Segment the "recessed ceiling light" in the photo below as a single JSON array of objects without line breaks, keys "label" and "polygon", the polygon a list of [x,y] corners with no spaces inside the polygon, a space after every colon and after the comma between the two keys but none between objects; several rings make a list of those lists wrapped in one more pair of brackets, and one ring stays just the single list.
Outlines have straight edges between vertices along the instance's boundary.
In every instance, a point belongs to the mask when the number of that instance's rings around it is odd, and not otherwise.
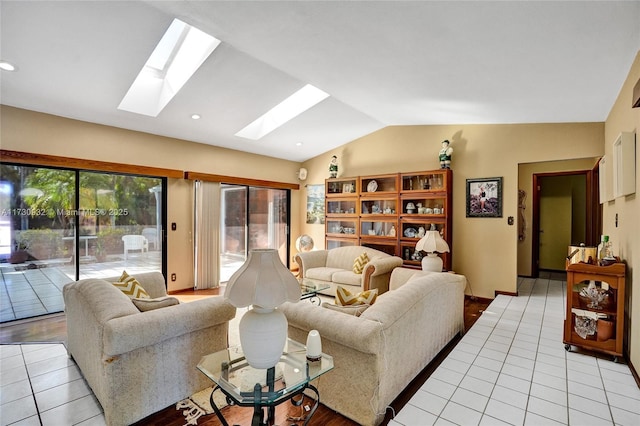
[{"label": "recessed ceiling light", "polygon": [[297,146],[299,147],[303,145],[303,143],[301,142],[297,142],[296,145]]},{"label": "recessed ceiling light", "polygon": [[175,18],[172,23],[154,50],[118,107],[118,109],[150,116],[156,117],[177,93],[220,43],[221,41]]},{"label": "recessed ceiling light", "polygon": [[7,71],[15,71],[16,69],[16,67],[12,64],[6,61],[2,60],[0,60],[0,69]]},{"label": "recessed ceiling light", "polygon": [[191,117],[192,119],[197,120],[201,118],[202,117],[198,114],[192,114]]},{"label": "recessed ceiling light", "polygon": [[237,133],[236,136],[254,140],[258,140],[264,136],[310,108],[327,98],[329,94],[309,84],[302,88]]}]

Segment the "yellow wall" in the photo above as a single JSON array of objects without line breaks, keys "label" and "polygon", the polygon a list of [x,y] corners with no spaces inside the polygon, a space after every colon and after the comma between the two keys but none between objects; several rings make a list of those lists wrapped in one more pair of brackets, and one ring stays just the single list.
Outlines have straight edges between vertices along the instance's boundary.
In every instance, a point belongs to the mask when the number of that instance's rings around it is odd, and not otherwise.
[{"label": "yellow wall", "polygon": [[540,179],[540,251],[539,268],[560,271],[564,271],[569,246],[586,242],[586,175],[565,175]]},{"label": "yellow wall", "polygon": [[[298,163],[185,141],[74,120],[5,106],[0,107],[0,145],[2,149],[85,159],[200,172],[281,182],[298,183],[296,172],[300,168]],[[192,182],[180,179],[168,179],[168,205],[167,218],[169,223],[176,222],[177,231],[168,231],[168,274],[177,273],[177,282],[168,281],[169,291],[193,287],[192,236]],[[300,191],[292,191],[292,219],[302,215],[298,210]],[[299,233],[298,222],[293,222],[291,235],[295,239]]]},{"label": "yellow wall", "polygon": [[[640,224],[638,220],[640,216],[640,203],[637,199],[640,191],[640,155],[638,155],[638,139],[637,135],[640,131],[640,108],[631,109],[633,87],[640,79],[640,52],[638,52],[633,65],[616,101],[605,123],[605,153],[607,157],[607,177],[610,189],[613,176],[613,157],[612,144],[621,132],[636,132],[636,194],[625,197],[618,198],[605,204],[603,211],[603,233],[609,235],[613,245],[614,253],[626,261],[627,265],[627,289],[630,293],[631,338],[629,343],[631,363],[635,366],[637,371],[640,366],[640,274],[634,273],[634,266],[640,267]],[[615,219],[618,214],[618,225],[616,228]]]},{"label": "yellow wall", "polygon": [[[452,159],[453,179],[453,269],[467,277],[471,286],[466,293],[493,299],[495,291],[516,292],[518,253],[517,226],[506,224],[509,216],[517,218],[519,173],[519,164],[526,163],[598,157],[603,154],[604,123],[570,123],[564,124],[466,125],[429,126],[393,126],[382,129],[304,163],[309,172],[306,184],[321,184],[328,175],[328,166],[331,155],[336,154],[339,160],[339,176],[356,176],[436,169],[440,167],[437,156],[442,140],[449,139],[454,150]],[[504,177],[503,186],[503,218],[466,218],[465,210],[466,178]],[[323,245],[324,226],[303,224],[302,230],[313,237],[318,247]],[[300,200],[302,210],[304,200]]]}]

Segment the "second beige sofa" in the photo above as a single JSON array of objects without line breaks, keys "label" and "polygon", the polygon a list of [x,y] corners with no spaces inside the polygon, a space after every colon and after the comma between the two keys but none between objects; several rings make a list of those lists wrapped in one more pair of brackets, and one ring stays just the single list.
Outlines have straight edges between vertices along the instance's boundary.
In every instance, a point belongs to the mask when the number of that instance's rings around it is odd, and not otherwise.
[{"label": "second beige sofa", "polygon": [[[331,286],[322,294],[335,295],[336,286],[341,286],[353,293],[374,289],[378,289],[378,295],[388,291],[391,272],[396,268],[402,266],[403,260],[399,257],[393,256],[378,250],[362,246],[347,246],[326,250],[317,250],[299,253],[294,257],[300,268],[300,276],[322,282]],[[354,260],[363,253],[367,253],[369,260],[360,274],[353,273]]]},{"label": "second beige sofa", "polygon": [[335,368],[318,379],[317,387],[323,404],[364,426],[378,425],[384,418],[389,405],[456,335],[464,330],[464,290],[466,286],[466,277],[457,274],[425,272],[396,267],[391,276],[390,291],[379,296],[376,302],[359,317],[303,302],[285,304],[279,308],[285,313],[289,326],[289,338],[304,343],[309,331],[315,328],[320,333],[323,351],[333,356]]}]

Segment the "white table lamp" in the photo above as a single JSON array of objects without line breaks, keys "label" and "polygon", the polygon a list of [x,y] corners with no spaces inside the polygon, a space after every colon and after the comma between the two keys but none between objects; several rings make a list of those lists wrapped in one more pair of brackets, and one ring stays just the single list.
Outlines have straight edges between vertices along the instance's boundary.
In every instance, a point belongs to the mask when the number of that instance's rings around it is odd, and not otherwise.
[{"label": "white table lamp", "polygon": [[244,314],[239,325],[240,342],[247,362],[253,367],[266,369],[275,366],[280,359],[286,342],[287,334],[287,320],[283,313],[275,309],[286,301],[295,303],[300,300],[301,292],[299,282],[280,260],[277,249],[256,249],[250,251],[246,262],[235,272],[227,283],[224,298],[237,308],[253,305],[251,309]]},{"label": "white table lamp", "polygon": [[442,272],[443,268],[443,262],[437,253],[449,252],[449,247],[445,240],[441,237],[439,232],[432,227],[432,230],[427,231],[424,237],[420,239],[416,245],[416,250],[427,252],[427,255],[422,258],[422,270],[425,271]]}]

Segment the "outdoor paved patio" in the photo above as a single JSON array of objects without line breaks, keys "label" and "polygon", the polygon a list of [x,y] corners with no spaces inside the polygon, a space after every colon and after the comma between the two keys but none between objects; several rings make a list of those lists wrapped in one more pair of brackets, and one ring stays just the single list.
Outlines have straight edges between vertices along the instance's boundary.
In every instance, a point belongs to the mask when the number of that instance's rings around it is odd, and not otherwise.
[{"label": "outdoor paved patio", "polygon": [[[65,309],[62,294],[62,287],[75,279],[75,265],[70,265],[53,262],[49,264],[45,262],[33,263],[35,269],[28,269],[30,262],[19,264],[0,263],[0,322],[5,322],[48,314],[61,312]],[[143,253],[130,253],[126,262],[123,256],[113,256],[110,261],[100,263],[81,261],[80,270],[80,279],[118,276],[125,270],[132,275],[139,272],[162,271],[161,251],[151,251]]]}]

